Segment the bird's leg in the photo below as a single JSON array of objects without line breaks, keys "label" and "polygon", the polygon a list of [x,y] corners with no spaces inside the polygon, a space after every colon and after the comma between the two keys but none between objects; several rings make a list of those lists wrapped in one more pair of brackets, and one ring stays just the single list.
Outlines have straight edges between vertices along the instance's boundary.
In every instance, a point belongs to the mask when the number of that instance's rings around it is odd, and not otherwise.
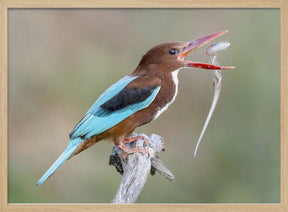
[{"label": "bird's leg", "polygon": [[149,152],[148,151],[140,148],[138,147],[133,149],[128,147],[125,145],[123,144],[128,143],[130,143],[136,141],[140,139],[143,140],[145,145],[149,144],[148,143],[148,141],[144,136],[140,136],[141,135],[137,136],[133,136],[135,137],[131,136],[127,137],[121,142],[120,143],[118,146],[120,148],[125,152],[123,156],[123,159],[125,159],[128,154],[133,154],[131,153],[140,152],[144,154]]},{"label": "bird's leg", "polygon": [[[141,147],[134,148],[136,149],[129,148],[123,144],[125,143],[123,142],[122,142],[118,145],[117,146],[122,149],[125,153],[123,155],[123,159],[125,159],[128,154],[131,154],[137,152],[144,153],[142,154],[148,153],[148,151],[144,149],[139,148]],[[125,142],[128,143],[129,143],[129,142]],[[129,141],[131,142],[133,141]]]},{"label": "bird's leg", "polygon": [[148,140],[143,136],[137,136],[133,137],[129,136],[131,137],[126,137],[124,141],[121,142],[124,143],[130,143],[136,141],[140,139],[143,140],[146,145],[148,144]]}]

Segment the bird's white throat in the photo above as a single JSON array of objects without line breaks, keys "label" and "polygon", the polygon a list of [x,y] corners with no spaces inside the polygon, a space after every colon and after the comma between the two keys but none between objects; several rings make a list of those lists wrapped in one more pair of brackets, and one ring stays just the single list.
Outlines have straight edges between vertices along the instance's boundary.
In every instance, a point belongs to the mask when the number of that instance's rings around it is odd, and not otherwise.
[{"label": "bird's white throat", "polygon": [[159,110],[154,117],[153,120],[157,119],[163,112],[167,110],[167,109],[174,101],[177,95],[178,91],[178,74],[181,68],[180,69],[174,70],[172,73],[172,77],[175,87],[175,92],[173,97],[171,101],[167,103],[164,107]]}]

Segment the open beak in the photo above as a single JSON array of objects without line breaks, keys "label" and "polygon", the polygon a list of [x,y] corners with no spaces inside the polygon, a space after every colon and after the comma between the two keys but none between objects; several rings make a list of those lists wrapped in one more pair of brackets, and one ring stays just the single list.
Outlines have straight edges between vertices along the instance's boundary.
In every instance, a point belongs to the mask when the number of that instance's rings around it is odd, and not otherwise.
[{"label": "open beak", "polygon": [[187,68],[188,67],[192,67],[206,69],[215,69],[220,70],[233,69],[236,67],[230,66],[224,67],[215,65],[197,62],[186,60],[183,59],[192,51],[206,44],[229,31],[225,30],[211,35],[194,40],[187,42],[187,46],[185,47],[183,51],[178,57],[178,59],[185,62]]}]

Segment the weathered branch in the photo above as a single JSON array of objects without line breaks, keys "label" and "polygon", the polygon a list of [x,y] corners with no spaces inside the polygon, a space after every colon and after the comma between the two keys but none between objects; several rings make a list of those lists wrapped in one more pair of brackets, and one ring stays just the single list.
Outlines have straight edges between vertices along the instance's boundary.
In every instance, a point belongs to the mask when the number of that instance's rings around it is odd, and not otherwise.
[{"label": "weathered branch", "polygon": [[[146,150],[150,153],[146,154],[137,152],[129,155],[123,160],[123,150],[116,146],[113,147],[112,153],[110,157],[109,164],[115,166],[118,172],[122,175],[122,179],[120,184],[114,197],[111,203],[134,203],[137,199],[142,190],[150,172],[153,176],[156,171],[168,179],[173,182],[175,181],[173,174],[168,170],[164,164],[159,158],[157,154],[162,151],[164,151],[164,144],[163,140],[159,135],[153,134],[148,138],[145,134],[139,134],[145,137],[148,141],[147,147],[142,139],[137,140],[136,142],[132,142],[125,145],[129,148],[135,148],[139,147]],[[132,137],[137,136],[137,134],[133,134]]]}]

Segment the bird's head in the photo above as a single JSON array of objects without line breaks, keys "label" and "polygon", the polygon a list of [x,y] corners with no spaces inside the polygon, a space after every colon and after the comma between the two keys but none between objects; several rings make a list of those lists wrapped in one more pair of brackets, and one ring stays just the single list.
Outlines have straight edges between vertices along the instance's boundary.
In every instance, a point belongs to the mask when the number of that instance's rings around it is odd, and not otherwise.
[{"label": "bird's head", "polygon": [[227,67],[215,66],[215,65],[185,60],[185,57],[192,51],[206,44],[220,36],[226,33],[228,31],[223,31],[211,35],[194,40],[186,42],[181,41],[175,42],[164,43],[156,46],[152,48],[143,56],[141,61],[139,64],[138,68],[148,68],[153,70],[158,69],[162,66],[164,70],[169,71],[173,71],[182,68],[186,67],[190,67],[206,69],[232,69],[235,67]]}]

